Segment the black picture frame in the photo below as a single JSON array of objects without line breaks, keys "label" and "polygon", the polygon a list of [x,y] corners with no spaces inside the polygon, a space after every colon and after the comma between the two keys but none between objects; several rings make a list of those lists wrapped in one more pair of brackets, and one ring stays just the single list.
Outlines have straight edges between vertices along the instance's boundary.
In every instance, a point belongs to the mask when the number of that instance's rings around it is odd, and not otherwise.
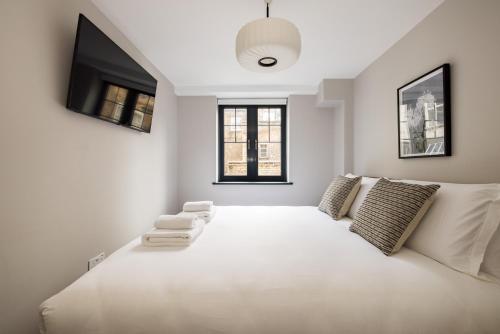
[{"label": "black picture frame", "polygon": [[446,63],[397,88],[398,148],[398,159],[404,159],[451,156],[452,152],[451,127],[450,64]]}]

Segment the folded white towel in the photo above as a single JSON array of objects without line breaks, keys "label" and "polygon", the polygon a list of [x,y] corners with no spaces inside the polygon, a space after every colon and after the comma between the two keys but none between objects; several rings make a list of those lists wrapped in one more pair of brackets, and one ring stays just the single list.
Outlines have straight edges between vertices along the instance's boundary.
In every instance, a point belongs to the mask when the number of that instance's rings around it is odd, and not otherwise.
[{"label": "folded white towel", "polygon": [[196,215],[182,215],[179,214],[175,215],[163,215],[159,216],[157,220],[155,221],[154,226],[159,229],[189,229],[194,227],[196,223],[195,220],[200,218]]},{"label": "folded white towel", "polygon": [[216,207],[213,206],[209,211],[188,212],[181,212],[176,216],[189,218],[196,217],[202,219],[206,222],[204,223],[209,223],[211,220],[215,215],[216,211]]},{"label": "folded white towel", "polygon": [[196,202],[186,202],[183,206],[183,211],[186,212],[193,212],[206,211],[210,211],[213,205],[213,201],[200,201]]},{"label": "folded white towel", "polygon": [[156,246],[160,247],[165,246],[187,246],[191,244],[201,233],[203,231],[204,223],[202,220],[196,219],[197,223],[195,227],[191,229],[179,229],[175,230],[161,229],[154,229],[149,232],[145,233],[142,237],[142,245],[147,246]]},{"label": "folded white towel", "polygon": [[191,243],[195,240],[183,240],[171,239],[173,240],[163,238],[151,237],[146,238],[148,239],[143,238],[142,241],[142,245],[146,247],[167,247],[172,246],[183,247],[191,245]]}]

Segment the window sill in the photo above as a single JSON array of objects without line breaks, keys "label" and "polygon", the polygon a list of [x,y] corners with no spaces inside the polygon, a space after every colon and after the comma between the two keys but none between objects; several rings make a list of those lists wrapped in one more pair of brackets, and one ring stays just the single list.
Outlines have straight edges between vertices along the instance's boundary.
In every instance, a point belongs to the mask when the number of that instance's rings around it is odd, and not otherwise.
[{"label": "window sill", "polygon": [[255,182],[212,182],[213,185],[293,185],[293,182],[270,182],[260,181],[262,182],[257,181]]}]

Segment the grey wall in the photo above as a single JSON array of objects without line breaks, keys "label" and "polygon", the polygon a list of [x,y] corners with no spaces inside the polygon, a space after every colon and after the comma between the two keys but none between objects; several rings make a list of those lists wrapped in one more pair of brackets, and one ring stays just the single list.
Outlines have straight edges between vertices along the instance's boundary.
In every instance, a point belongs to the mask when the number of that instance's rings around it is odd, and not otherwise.
[{"label": "grey wall", "polygon": [[331,107],[335,110],[334,117],[335,117],[332,130],[334,135],[333,147],[334,151],[334,169],[337,174],[343,175],[352,172],[353,164],[353,121],[352,117],[353,113],[353,79],[325,79],[320,83],[317,95],[317,105],[323,107]]},{"label": "grey wall", "polygon": [[178,97],[179,117],[179,149],[179,203],[189,200],[212,199],[218,205],[317,205],[324,190],[337,172],[334,167],[334,144],[335,132],[331,130],[334,126],[335,111],[328,108],[316,108],[316,96],[290,96],[288,100],[289,140],[289,173],[294,185],[211,185],[216,179],[216,127],[217,101],[215,97]]},{"label": "grey wall", "polygon": [[[500,182],[500,109],[498,100],[500,89],[500,18],[500,0],[448,0],[439,7],[356,78],[354,84],[354,171],[359,174],[457,182]],[[406,83],[445,62],[451,62],[453,157],[398,160],[396,89]]]},{"label": "grey wall", "polygon": [[[110,253],[147,229],[158,214],[177,207],[176,160],[176,139],[177,107],[172,85],[103,17],[89,0],[56,0],[34,1],[0,1],[0,74],[1,119],[0,126],[0,198],[0,333],[38,333],[37,307],[41,302],[73,281],[86,271],[87,260],[102,251]],[[64,108],[77,21],[79,11],[84,13],[159,80],[157,100],[151,134],[144,134],[68,111]]]}]

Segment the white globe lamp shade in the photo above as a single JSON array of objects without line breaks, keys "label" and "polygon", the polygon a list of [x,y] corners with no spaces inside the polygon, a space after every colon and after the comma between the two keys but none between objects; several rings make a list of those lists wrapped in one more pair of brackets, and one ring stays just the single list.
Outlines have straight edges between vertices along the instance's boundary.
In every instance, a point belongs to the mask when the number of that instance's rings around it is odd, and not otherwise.
[{"label": "white globe lamp shade", "polygon": [[238,33],[236,40],[236,56],[240,65],[251,71],[258,72],[274,72],[286,69],[292,65],[298,60],[301,50],[301,39],[300,34],[296,26],[287,20],[279,18],[271,18],[267,17],[250,22],[242,27]]}]

